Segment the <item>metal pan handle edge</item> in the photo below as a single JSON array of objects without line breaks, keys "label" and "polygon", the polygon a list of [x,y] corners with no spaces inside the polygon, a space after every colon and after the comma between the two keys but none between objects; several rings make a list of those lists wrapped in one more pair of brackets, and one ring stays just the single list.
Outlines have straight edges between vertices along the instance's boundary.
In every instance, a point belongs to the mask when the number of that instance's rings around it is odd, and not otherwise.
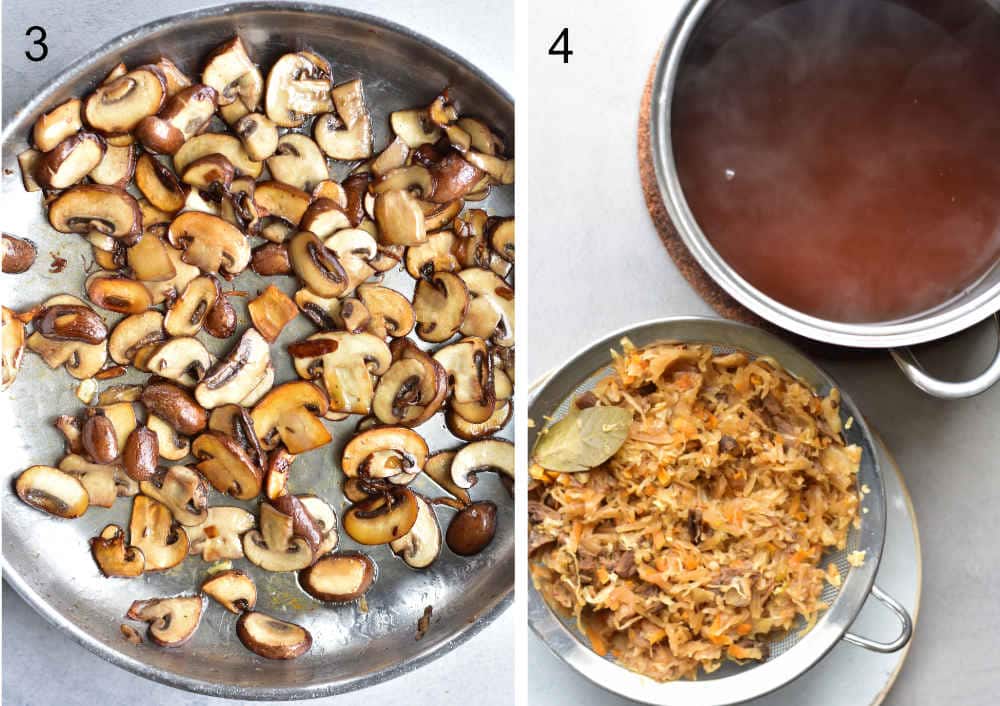
[{"label": "metal pan handle edge", "polygon": [[901,631],[899,636],[892,641],[886,643],[872,640],[850,632],[844,633],[843,640],[872,651],[882,653],[892,653],[898,651],[909,643],[913,630],[912,620],[907,610],[891,596],[880,589],[877,585],[872,585],[871,595],[888,607],[896,616],[901,624]]},{"label": "metal pan handle edge", "polygon": [[997,324],[998,344],[992,363],[984,372],[968,381],[949,382],[937,379],[925,372],[910,348],[890,349],[890,353],[905,376],[918,388],[928,394],[938,398],[951,400],[971,397],[982,393],[1000,381],[1000,314],[994,314],[994,320]]}]

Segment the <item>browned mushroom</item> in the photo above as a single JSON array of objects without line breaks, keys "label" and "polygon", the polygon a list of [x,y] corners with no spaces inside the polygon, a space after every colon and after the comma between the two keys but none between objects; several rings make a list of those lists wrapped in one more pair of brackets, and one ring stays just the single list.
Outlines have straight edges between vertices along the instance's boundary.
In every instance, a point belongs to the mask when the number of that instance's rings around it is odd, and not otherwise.
[{"label": "browned mushroom", "polygon": [[138,281],[117,275],[112,275],[99,271],[88,277],[85,286],[89,299],[101,308],[120,313],[131,314],[141,314],[149,309],[152,305],[152,297],[144,285]]},{"label": "browned mushroom", "polygon": [[304,538],[295,536],[293,518],[265,502],[260,508],[259,530],[250,530],[243,537],[243,553],[250,562],[268,571],[276,572],[297,571],[310,565],[314,558],[312,548]]},{"label": "browned mushroom", "polygon": [[271,355],[267,342],[257,330],[250,328],[245,331],[236,346],[210,369],[195,389],[195,398],[201,406],[209,409],[223,405],[239,403],[250,394],[263,379],[271,362]]},{"label": "browned mushroom", "polygon": [[156,114],[163,105],[166,97],[166,79],[159,68],[151,65],[145,65],[131,71],[120,77],[99,86],[83,103],[83,116],[89,126],[105,134],[113,135],[131,132],[143,118]]},{"label": "browned mushroom", "polygon": [[120,365],[128,365],[133,363],[137,352],[141,348],[158,344],[166,339],[166,335],[163,329],[163,316],[160,312],[152,310],[126,317],[115,326],[108,339],[108,352],[113,360]]},{"label": "browned mushroom", "polygon": [[288,275],[292,273],[291,265],[288,254],[287,245],[283,243],[274,243],[268,242],[254,248],[252,252],[250,268],[260,276]]},{"label": "browned mushroom", "polygon": [[486,421],[494,412],[496,403],[496,393],[493,372],[492,359],[483,340],[476,337],[466,337],[437,351],[433,356],[447,371],[452,385],[451,404],[468,421],[478,423]]},{"label": "browned mushroom", "polygon": [[365,102],[363,87],[360,79],[356,79],[332,88],[331,94],[337,115],[330,113],[318,117],[314,125],[314,136],[321,149],[329,156],[335,159],[344,160],[366,159],[372,155],[372,135],[371,122]]},{"label": "browned mushroom", "polygon": [[459,329],[464,321],[470,302],[468,289],[462,278],[451,272],[434,272],[429,276],[418,281],[414,291],[413,308],[416,321],[416,332],[421,339],[431,342],[443,342],[452,337]]},{"label": "browned mushroom", "polygon": [[388,543],[403,536],[411,530],[416,521],[418,510],[416,495],[406,487],[393,486],[381,494],[367,499],[350,507],[344,516],[344,529],[351,538],[362,544],[371,545]]},{"label": "browned mushroom", "polygon": [[188,552],[188,538],[183,528],[174,520],[168,507],[157,500],[138,494],[133,501],[129,532],[132,544],[142,551],[145,558],[145,571],[163,571],[179,564]]},{"label": "browned mushroom", "polygon": [[383,242],[407,246],[418,245],[427,239],[424,216],[417,197],[405,190],[393,190],[379,194],[375,199],[373,216],[378,226]]},{"label": "browned mushroom", "polygon": [[76,232],[85,234],[93,231],[119,239],[128,244],[137,240],[141,232],[141,212],[135,199],[123,190],[107,186],[85,184],[73,187],[63,192],[49,204],[48,219],[53,228],[64,233]]},{"label": "browned mushroom", "polygon": [[293,360],[297,374],[306,379],[321,379],[329,397],[329,409],[338,412],[365,414],[369,413],[374,393],[373,375],[377,376],[385,373],[391,363],[391,352],[385,341],[368,333],[320,332],[306,338],[306,342],[331,341],[337,344],[333,350],[316,356],[306,355],[296,356]]},{"label": "browned mushroom", "polygon": [[217,97],[215,89],[209,86],[199,84],[182,88],[170,97],[163,109],[158,115],[145,117],[137,124],[135,132],[137,137],[146,149],[159,154],[175,154],[188,139],[200,133],[215,113]]},{"label": "browned mushroom", "polygon": [[201,591],[220,603],[225,609],[237,615],[247,611],[252,611],[256,604],[257,594],[256,587],[252,579],[242,571],[235,569],[230,569],[214,574],[203,582],[201,586]]},{"label": "browned mushroom", "polygon": [[215,363],[215,358],[198,339],[191,337],[178,337],[169,339],[157,347],[145,361],[142,366],[162,377],[188,387],[194,387],[205,377],[206,373]]},{"label": "browned mushroom", "polygon": [[259,161],[266,160],[274,154],[278,147],[278,133],[277,126],[266,116],[260,113],[251,113],[242,117],[234,124],[233,129],[242,141],[245,149],[250,158]]},{"label": "browned mushroom", "polygon": [[220,194],[224,195],[228,190],[235,176],[235,170],[231,163],[222,155],[209,155],[195,160],[188,165],[181,177],[181,181],[195,189],[215,195]]},{"label": "browned mushroom", "polygon": [[22,183],[26,192],[33,192],[41,190],[42,187],[38,184],[34,176],[35,172],[44,153],[30,148],[19,153],[17,157],[22,179]]},{"label": "browned mushroom", "polygon": [[125,189],[133,177],[136,165],[136,150],[134,145],[116,146],[108,143],[103,157],[99,164],[90,171],[88,176],[95,183],[109,186],[120,189]]},{"label": "browned mushroom", "polygon": [[119,448],[114,426],[110,419],[99,409],[88,408],[86,418],[82,428],[80,440],[83,448],[88,457],[95,462],[101,464],[108,464],[116,460],[119,455]]},{"label": "browned mushroom", "polygon": [[86,489],[78,479],[60,469],[48,466],[37,465],[28,468],[17,477],[15,488],[18,496],[21,500],[35,508],[56,516],[66,518],[74,518],[83,515],[89,505],[89,497]]},{"label": "browned mushroom", "polygon": [[312,644],[312,636],[307,630],[297,625],[256,612],[249,611],[243,613],[237,622],[237,635],[247,649],[262,657],[281,660],[294,659],[309,650]]},{"label": "browned mushroom", "polygon": [[316,143],[307,136],[291,132],[279,137],[273,156],[267,158],[267,164],[273,179],[308,192],[321,182],[329,178],[329,171],[324,157]]},{"label": "browned mushroom", "polygon": [[0,379],[0,391],[7,389],[14,383],[23,357],[25,337],[24,332],[25,326],[17,317],[16,313],[6,307],[2,307],[2,348],[2,379]]},{"label": "browned mushroom", "polygon": [[24,272],[30,268],[36,259],[37,249],[32,241],[5,234],[3,234],[2,269],[3,273],[16,274]]},{"label": "browned mushroom", "polygon": [[75,134],[82,129],[81,110],[81,100],[72,97],[44,114],[34,123],[32,137],[35,147],[41,152],[47,152],[54,149],[63,140]]},{"label": "browned mushroom", "polygon": [[249,302],[248,309],[254,327],[267,342],[272,343],[277,339],[284,327],[298,315],[298,309],[294,302],[283,292],[272,283],[256,298]]},{"label": "browned mushroom", "polygon": [[451,520],[446,535],[446,541],[450,549],[455,553],[462,556],[468,556],[477,554],[490,544],[495,534],[497,509],[495,504],[489,501],[478,501],[468,505],[457,513]]},{"label": "browned mushroom", "polygon": [[329,443],[331,436],[319,419],[329,410],[329,400],[324,392],[310,382],[288,382],[274,388],[257,403],[251,414],[257,436],[265,450],[273,450],[280,441],[293,454],[298,454]]},{"label": "browned mushroom", "polygon": [[514,480],[515,453],[513,444],[508,441],[497,439],[489,439],[468,444],[460,450],[453,459],[450,470],[452,480],[456,486],[463,488],[471,488],[476,482],[476,474],[480,472],[497,472]]},{"label": "browned mushroom", "polygon": [[307,288],[315,294],[321,297],[331,298],[340,296],[345,292],[349,284],[349,279],[334,252],[325,246],[316,235],[308,231],[301,231],[292,238],[289,247],[289,256],[293,270]]},{"label": "browned mushroom", "polygon": [[241,536],[255,526],[255,520],[252,514],[239,507],[214,506],[208,508],[206,519],[202,524],[185,528],[190,541],[189,554],[201,554],[203,561],[213,561],[243,558],[243,553]]},{"label": "browned mushroom", "polygon": [[63,189],[78,183],[100,164],[104,156],[106,148],[105,141],[97,134],[81,131],[66,138],[50,151],[45,153],[39,161],[34,174],[38,184],[50,189]]},{"label": "browned mushroom", "polygon": [[443,451],[434,454],[428,458],[424,468],[425,474],[431,478],[436,484],[459,500],[464,506],[472,502],[467,490],[454,484],[451,478],[451,464],[456,453],[455,451]]},{"label": "browned mushroom", "polygon": [[[87,339],[93,340],[101,337],[101,327],[86,314],[81,314],[81,310],[86,310],[96,316],[82,301],[69,295],[58,295],[43,302],[41,313],[44,330],[36,330],[26,341],[27,348],[41,356],[50,368],[65,366],[68,372],[77,379],[88,379],[102,369],[107,357],[107,346],[103,339],[97,343],[88,343]],[[59,321],[61,314],[53,314],[46,324],[45,319],[52,312],[67,311],[56,307],[70,307],[74,315],[65,321]],[[69,334],[72,338],[53,338],[60,335],[59,330]]]},{"label": "browned mushroom", "polygon": [[374,582],[376,575],[375,563],[366,555],[359,552],[343,552],[325,557],[299,572],[299,581],[304,590],[318,600],[326,602],[350,602],[358,599],[368,591]]},{"label": "browned mushroom", "polygon": [[227,493],[238,499],[246,500],[256,497],[260,492],[263,479],[263,470],[253,463],[245,451],[231,438],[219,432],[209,431],[198,436],[193,443],[191,449],[193,455],[199,460],[197,467],[218,492]]},{"label": "browned mushroom", "polygon": [[417,518],[413,526],[406,535],[390,542],[390,548],[403,559],[408,566],[418,569],[425,568],[434,562],[440,554],[442,539],[440,527],[433,509],[426,499],[419,495],[415,495],[418,507]]},{"label": "browned mushroom", "polygon": [[426,421],[440,409],[448,391],[447,374],[442,366],[408,339],[402,338],[394,341],[390,347],[393,357],[393,363],[381,377],[373,398],[372,413],[384,424],[414,427]]},{"label": "browned mushroom", "polygon": [[178,647],[190,639],[199,625],[203,608],[203,600],[201,596],[178,596],[169,598],[159,598],[133,602],[127,613],[128,618],[149,623],[148,636],[155,644],[165,647]]},{"label": "browned mushroom", "polygon": [[173,466],[157,473],[148,480],[143,480],[140,484],[140,489],[143,494],[160,502],[168,508],[176,521],[185,526],[194,526],[202,524],[207,518],[207,502],[208,488],[203,478],[196,472],[186,466]]},{"label": "browned mushroom", "polygon": [[208,155],[217,154],[226,158],[235,168],[237,175],[244,175],[255,179],[259,177],[263,169],[263,162],[253,160],[247,153],[239,139],[229,134],[206,132],[190,138],[173,154],[173,165],[176,173],[183,173],[192,162]]},{"label": "browned mushroom", "polygon": [[423,244],[407,248],[405,258],[406,269],[411,276],[418,280],[422,278],[429,279],[436,272],[452,272],[459,269],[459,264],[452,252],[455,240],[454,233],[448,229],[429,233],[427,241]]},{"label": "browned mushroom", "polygon": [[[230,438],[240,446],[254,465],[262,469],[268,467],[268,459],[260,445],[255,433],[252,420],[247,409],[240,404],[224,404],[213,409],[209,419],[208,430],[218,432]],[[278,448],[272,455],[288,454],[286,450]],[[289,454],[290,459],[294,457]]]},{"label": "browned mushroom", "polygon": [[194,435],[204,429],[207,423],[207,413],[186,390],[175,384],[163,381],[148,384],[143,391],[141,399],[148,411],[163,420],[173,429],[186,436]]},{"label": "browned mushroom", "polygon": [[90,539],[91,552],[102,574],[107,577],[133,578],[142,574],[144,570],[145,560],[142,552],[138,547],[126,545],[124,528],[112,524],[105,527],[99,536]]},{"label": "browned mushroom", "polygon": [[154,476],[159,456],[159,448],[158,435],[147,426],[138,426],[129,434],[122,453],[122,462],[128,475],[136,481],[145,481],[150,479]]},{"label": "browned mushroom", "polygon": [[118,497],[131,497],[139,492],[138,483],[129,478],[121,465],[92,463],[83,457],[76,454],[68,454],[59,463],[59,469],[79,480],[87,491],[89,505],[110,508]]},{"label": "browned mushroom", "polygon": [[266,113],[273,122],[282,127],[299,127],[307,116],[327,112],[333,108],[330,92],[331,88],[331,70],[328,62],[314,53],[304,51],[284,55],[273,65],[267,78],[265,98]]},{"label": "browned mushroom", "polygon": [[234,277],[246,268],[250,259],[250,244],[245,235],[234,226],[221,218],[210,214],[192,211],[181,214],[171,222],[167,235],[170,243],[176,248],[184,250],[182,261],[196,266],[205,274],[217,273],[227,279]]}]

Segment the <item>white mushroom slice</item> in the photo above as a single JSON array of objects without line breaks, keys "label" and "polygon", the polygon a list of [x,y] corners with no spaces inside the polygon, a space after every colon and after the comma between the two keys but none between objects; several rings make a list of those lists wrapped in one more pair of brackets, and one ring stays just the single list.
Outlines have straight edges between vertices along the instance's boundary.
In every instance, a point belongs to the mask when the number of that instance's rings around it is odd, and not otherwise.
[{"label": "white mushroom slice", "polygon": [[322,534],[323,539],[314,552],[315,557],[323,556],[335,550],[339,542],[339,534],[336,513],[330,504],[321,498],[313,495],[299,495],[299,499],[311,517]]},{"label": "white mushroom slice", "polygon": [[188,387],[196,386],[205,376],[207,372],[216,362],[215,358],[198,339],[191,337],[179,337],[170,339],[159,346],[145,364],[146,369],[153,373]]},{"label": "white mushroom slice", "polygon": [[[105,340],[99,343],[89,343],[71,340],[57,340],[45,337],[37,330],[26,339],[27,348],[40,356],[51,369],[65,366],[70,375],[81,380],[91,378],[102,369],[107,358],[107,345]],[[70,295],[57,295],[43,302],[43,309],[60,305],[87,307],[81,300]]]},{"label": "white mushroom slice", "polygon": [[169,99],[158,115],[145,117],[135,128],[136,136],[146,149],[152,152],[162,154],[172,154],[181,148],[186,141],[204,130],[216,111],[217,92],[211,87],[199,84],[181,89]]},{"label": "white mushroom slice", "polygon": [[406,190],[387,191],[376,196],[372,213],[384,243],[409,246],[422,244],[427,239],[424,216],[418,198]]},{"label": "white mushroom slice", "polygon": [[319,183],[329,178],[329,171],[324,157],[316,143],[307,136],[296,133],[287,133],[279,139],[273,156],[267,159],[267,164],[273,179],[305,191],[311,191]]},{"label": "white mushroom slice", "polygon": [[455,455],[456,451],[443,451],[432,455],[428,459],[424,469],[425,474],[439,486],[457,499],[464,505],[469,505],[472,501],[466,489],[461,488],[454,484],[451,477],[451,465]]},{"label": "white mushroom slice", "polygon": [[71,475],[81,482],[87,490],[90,505],[108,508],[112,507],[117,497],[131,497],[139,493],[139,485],[127,475],[121,464],[102,464],[92,463],[80,455],[70,453],[59,462],[60,470]]},{"label": "white mushroom slice", "polygon": [[370,118],[366,107],[362,83],[359,78],[332,88],[332,98],[337,112],[336,116],[331,113],[321,116],[315,121],[314,136],[321,149],[329,156],[335,159],[344,160],[366,159],[372,155],[372,132]]},{"label": "white mushroom slice", "polygon": [[507,282],[493,272],[482,268],[469,268],[458,273],[466,284],[471,298],[466,318],[461,329],[464,335],[492,338],[498,345],[509,347],[514,346],[514,291]]},{"label": "white mushroom slice", "polygon": [[194,441],[191,448],[192,453],[198,460],[197,469],[219,492],[228,494],[240,500],[248,500],[256,497],[260,492],[263,481],[263,471],[254,462],[243,447],[238,444],[236,440],[220,432],[208,431],[198,436]]},{"label": "white mushroom slice", "polygon": [[252,610],[256,606],[257,592],[256,587],[252,579],[242,571],[235,569],[230,569],[215,574],[202,583],[201,591],[215,600],[230,612],[237,614]]},{"label": "white mushroom slice", "polygon": [[154,64],[161,72],[165,79],[167,95],[169,99],[184,89],[192,85],[191,79],[178,68],[169,58],[161,56]]},{"label": "white mushroom slice", "polygon": [[413,309],[416,322],[416,333],[422,339],[429,342],[444,342],[458,332],[465,319],[470,303],[470,298],[467,286],[461,277],[454,272],[436,272],[419,280],[415,288],[413,298]]},{"label": "white mushroom slice", "polygon": [[75,98],[71,98],[41,116],[34,124],[32,136],[35,147],[42,152],[47,152],[53,149],[66,138],[77,133],[83,127],[81,117],[81,101]]},{"label": "white mushroom slice", "polygon": [[418,474],[422,471],[429,453],[426,442],[417,432],[405,427],[380,426],[362,432],[353,437],[344,448],[341,458],[342,469],[346,477],[390,478],[400,474]]},{"label": "white mushroom slice", "polygon": [[471,443],[459,450],[452,461],[451,468],[451,478],[456,486],[468,489],[476,483],[475,474],[482,472],[497,472],[514,480],[515,470],[515,454],[514,445],[509,441],[493,439],[488,439]]},{"label": "white mushroom slice", "polygon": [[132,363],[138,350],[143,347],[158,344],[165,340],[166,335],[163,329],[163,315],[158,311],[152,309],[139,314],[135,314],[122,319],[112,331],[108,340],[108,351],[113,361],[120,365],[128,365]]},{"label": "white mushroom slice", "polygon": [[279,138],[277,126],[266,116],[260,113],[250,113],[239,119],[233,126],[233,130],[240,138],[248,155],[254,160],[259,161],[266,160],[274,154],[278,147]]},{"label": "white mushroom slice", "polygon": [[188,551],[188,538],[184,530],[173,518],[167,506],[151,498],[138,494],[133,501],[129,530],[132,544],[142,551],[145,556],[145,571],[162,571],[177,565],[183,560]]},{"label": "white mushroom slice", "polygon": [[255,328],[248,328],[244,333],[235,347],[212,367],[195,389],[195,399],[205,408],[210,409],[226,404],[240,403],[252,393],[263,380],[271,361],[270,349],[267,342]]},{"label": "white mushroom slice", "polygon": [[2,349],[2,380],[0,380],[0,391],[7,389],[14,383],[23,357],[25,336],[24,338],[25,326],[11,309],[3,306],[2,311]]},{"label": "white mushroom slice", "polygon": [[246,648],[258,655],[270,659],[286,660],[295,658],[309,650],[312,644],[311,634],[305,629],[297,625],[256,612],[244,612],[237,622],[237,635]]},{"label": "white mushroom slice", "polygon": [[308,115],[314,115],[332,110],[333,106],[330,94],[331,84],[329,63],[311,52],[284,54],[272,67],[266,81],[265,104],[267,116],[280,127],[299,127]]},{"label": "white mushroom slice", "polygon": [[391,170],[405,165],[410,154],[410,149],[404,140],[397,136],[382,152],[369,163],[369,167],[372,174],[375,178],[379,178]]},{"label": "white mushroom slice", "polygon": [[259,104],[262,90],[262,76],[250,57],[240,37],[236,37],[214,49],[206,62],[202,76],[203,83],[214,88],[218,95],[219,106],[227,106],[238,102],[247,112],[256,110]]},{"label": "white mushroom slice", "polygon": [[159,598],[133,602],[126,616],[133,620],[149,623],[148,636],[155,644],[165,647],[178,647],[190,639],[199,625],[203,608],[203,600],[201,596],[180,596],[168,598]]},{"label": "white mushroom slice", "polygon": [[309,336],[305,341],[331,341],[337,344],[334,351],[317,356],[297,357],[293,361],[297,374],[306,379],[321,379],[329,397],[329,409],[336,412],[368,414],[374,394],[373,375],[377,376],[386,372],[391,362],[391,352],[384,340],[367,333],[353,334],[345,332],[321,332]]},{"label": "white mushroom slice", "polygon": [[166,80],[159,68],[151,65],[139,67],[112,81],[98,86],[92,94],[87,97],[83,105],[83,115],[88,125],[104,134],[113,135],[131,132],[143,118],[156,114],[163,105],[166,98]]},{"label": "white mushroom slice", "polygon": [[145,561],[142,552],[136,547],[126,545],[124,529],[114,524],[106,526],[99,536],[90,539],[91,552],[102,574],[106,577],[132,578],[143,574]]},{"label": "white mushroom slice", "polygon": [[241,536],[256,525],[254,517],[250,512],[238,507],[222,506],[208,507],[206,520],[200,525],[188,527],[186,531],[190,539],[189,554],[202,554],[203,560],[210,562],[243,558],[243,554]]},{"label": "white mushroom slice", "polygon": [[187,140],[183,145],[173,156],[173,163],[176,173],[183,173],[190,164],[196,160],[209,155],[218,154],[226,158],[236,170],[238,175],[243,175],[257,179],[263,170],[263,162],[251,159],[239,139],[231,135],[220,133],[203,133]]},{"label": "white mushroom slice", "polygon": [[390,542],[390,547],[397,555],[401,556],[405,563],[413,568],[425,568],[434,562],[440,553],[442,542],[442,534],[435,513],[425,498],[416,494],[418,508],[417,519],[408,533],[404,536]]},{"label": "white mushroom slice", "polygon": [[492,414],[483,422],[472,422],[461,416],[462,405],[455,404],[449,409],[445,417],[447,426],[453,435],[466,441],[474,441],[490,437],[502,430],[507,424],[512,416],[513,407],[509,402],[498,399]]},{"label": "white mushroom slice", "polygon": [[251,250],[248,238],[237,228],[221,218],[206,213],[192,212],[185,212],[173,220],[168,230],[167,236],[170,243],[176,248],[183,250],[182,261],[197,266],[202,272],[208,274],[217,273],[227,279],[231,279],[246,268],[250,260]]},{"label": "white mushroom slice", "polygon": [[75,186],[63,192],[49,204],[48,217],[50,223],[58,232],[87,234],[95,231],[103,235],[112,237],[129,245],[138,240],[141,233],[141,212],[135,199],[123,190],[101,185],[84,184]]},{"label": "white mushroom slice", "polygon": [[49,189],[63,189],[78,183],[100,164],[105,154],[106,145],[103,139],[95,134],[81,131],[66,138],[53,149],[42,156],[36,168],[34,175],[38,183]]},{"label": "white mushroom slice", "polygon": [[297,571],[310,565],[313,561],[313,553],[306,539],[293,536],[293,521],[291,517],[282,513],[271,505],[265,503],[260,506],[260,530],[249,530],[243,537],[243,553],[250,562],[268,571],[278,572]]},{"label": "white mushroom slice", "polygon": [[89,505],[88,492],[81,482],[70,474],[49,466],[36,465],[28,468],[19,475],[15,484],[16,493],[20,499],[33,507],[58,517],[73,518],[83,515]]},{"label": "white mushroom slice", "polygon": [[194,470],[186,466],[173,466],[162,471],[150,481],[142,481],[139,486],[142,493],[164,504],[170,511],[177,522],[185,526],[194,526],[202,524],[207,518],[207,503],[208,487],[203,478]]},{"label": "white mushroom slice", "polygon": [[484,421],[492,413],[495,400],[495,389],[492,370],[492,361],[484,341],[480,338],[468,337],[440,349],[434,355],[434,359],[444,367],[449,376],[452,386],[452,403],[466,403],[486,406],[488,410],[482,418],[465,417],[471,421]]},{"label": "white mushroom slice", "polygon": [[454,233],[448,229],[429,233],[425,243],[407,248],[405,258],[405,265],[409,274],[416,279],[429,278],[436,272],[452,272],[459,269],[459,264],[452,251],[455,240]]},{"label": "white mushroom slice", "polygon": [[439,410],[447,394],[448,388],[447,374],[441,365],[409,340],[404,338],[393,342],[391,346],[394,361],[386,373],[381,376],[373,398],[372,413],[384,424],[414,427],[426,421]]},{"label": "white mushroom slice", "polygon": [[239,403],[245,407],[252,407],[270,391],[275,381],[275,371],[273,364],[269,363],[261,380]]},{"label": "white mushroom slice", "polygon": [[136,164],[136,151],[134,145],[119,147],[108,144],[101,162],[89,172],[90,179],[96,183],[124,189],[132,178]]},{"label": "white mushroom slice", "polygon": [[144,285],[150,293],[152,303],[156,305],[179,295],[200,272],[196,266],[188,264],[182,260],[183,252],[172,247],[166,247],[166,253],[170,263],[174,268],[175,274],[172,278],[160,281],[143,281]]},{"label": "white mushroom slice", "polygon": [[43,153],[34,149],[27,149],[18,154],[18,161],[21,173],[23,186],[27,192],[41,191],[41,187],[37,182],[34,175]]},{"label": "white mushroom slice", "polygon": [[337,329],[340,325],[340,313],[342,306],[341,299],[334,297],[321,297],[313,293],[305,287],[296,291],[294,298],[295,302],[306,317],[318,328],[326,330]]},{"label": "white mushroom slice", "polygon": [[322,239],[343,229],[349,229],[350,219],[339,204],[329,199],[323,198],[318,198],[311,203],[303,215],[300,225],[300,229],[310,231]]},{"label": "white mushroom slice", "polygon": [[379,284],[363,284],[357,287],[357,297],[366,308],[370,316],[367,326],[367,331],[380,338],[401,338],[407,336],[415,325],[415,314],[409,301],[399,292]]},{"label": "white mushroom slice", "polygon": [[411,149],[415,149],[425,144],[435,144],[441,137],[440,128],[431,121],[427,109],[410,109],[392,112],[390,116],[390,124],[394,133],[405,142]]}]

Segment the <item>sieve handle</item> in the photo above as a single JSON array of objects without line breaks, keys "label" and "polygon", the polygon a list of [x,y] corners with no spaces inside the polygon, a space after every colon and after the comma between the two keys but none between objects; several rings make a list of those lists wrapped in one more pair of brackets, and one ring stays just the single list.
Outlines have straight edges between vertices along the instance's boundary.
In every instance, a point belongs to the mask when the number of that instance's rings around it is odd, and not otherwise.
[{"label": "sieve handle", "polygon": [[877,585],[873,585],[870,594],[884,604],[896,615],[901,624],[901,633],[895,640],[885,643],[876,641],[848,632],[844,634],[843,639],[851,643],[879,653],[893,653],[907,645],[911,638],[913,629],[912,620],[907,610],[891,596],[880,589]]},{"label": "sieve handle", "polygon": [[[991,365],[981,374],[968,381],[950,382],[937,379],[925,372],[910,348],[890,349],[890,353],[905,376],[917,387],[928,394],[938,398],[951,400],[972,397],[985,391],[1000,381],[1000,339],[998,339],[998,346]],[[998,328],[998,336],[1000,336],[1000,314],[993,314]]]}]

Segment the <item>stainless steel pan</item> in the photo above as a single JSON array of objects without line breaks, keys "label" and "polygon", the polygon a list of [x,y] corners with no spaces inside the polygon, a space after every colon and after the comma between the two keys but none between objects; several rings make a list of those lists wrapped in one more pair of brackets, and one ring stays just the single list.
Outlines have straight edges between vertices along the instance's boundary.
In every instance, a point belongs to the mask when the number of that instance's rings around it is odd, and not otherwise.
[{"label": "stainless steel pan", "polygon": [[[118,630],[131,600],[193,591],[209,565],[192,556],[177,569],[128,581],[100,577],[86,542],[108,523],[126,524],[131,503],[121,499],[110,511],[92,507],[82,519],[67,522],[48,517],[18,501],[12,490],[12,478],[29,464],[58,462],[63,444],[51,421],[56,414],[79,410],[74,381],[65,372],[49,370],[36,356],[28,354],[15,385],[0,400],[0,419],[7,436],[3,449],[3,575],[27,601],[55,625],[100,656],[143,676],[191,691],[240,699],[301,699],[349,691],[392,678],[457,647],[503,611],[512,599],[514,555],[512,499],[496,478],[484,477],[472,494],[495,501],[500,509],[496,539],[486,552],[468,560],[446,551],[428,571],[411,571],[382,546],[370,551],[380,568],[379,580],[369,593],[367,614],[352,605],[332,607],[313,601],[297,587],[294,574],[266,574],[242,560],[234,563],[255,575],[261,595],[260,610],[303,624],[314,634],[312,651],[292,662],[271,662],[246,651],[235,636],[233,617],[216,605],[208,606],[201,626],[192,641],[177,650],[131,645]],[[402,27],[369,16],[308,3],[269,2],[236,4],[171,17],[136,29],[82,59],[15,115],[3,134],[4,231],[27,237],[39,244],[39,261],[28,274],[5,278],[4,304],[23,309],[57,292],[80,293],[84,279],[83,259],[91,256],[82,238],[58,234],[48,226],[39,194],[24,193],[15,156],[26,144],[34,119],[69,96],[86,94],[120,59],[132,67],[164,55],[196,75],[207,52],[238,31],[261,65],[268,66],[283,52],[310,47],[332,60],[336,82],[363,76],[379,148],[387,142],[389,111],[426,104],[447,84],[459,103],[470,107],[511,139],[515,111],[511,97],[473,66],[445,48]],[[334,443],[296,460],[292,490],[321,494],[341,512],[344,504],[334,458],[352,432],[355,419],[331,425]],[[459,446],[438,416],[419,429],[433,450]],[[513,189],[501,189],[485,205],[492,213],[513,213]],[[313,330],[300,316],[278,342],[280,346]],[[406,272],[393,271],[386,282],[409,296],[413,285]],[[235,288],[256,292],[265,281],[250,272],[236,279]],[[58,252],[70,262],[63,274],[48,274],[49,251]],[[434,606],[430,630],[417,642],[417,622],[428,605]],[[286,355],[277,355],[279,381],[295,377]],[[431,495],[443,494],[424,478],[414,488]],[[241,504],[213,492],[209,504]],[[205,340],[216,354],[229,344]],[[453,511],[437,508],[443,526]],[[287,292],[293,291],[290,279],[277,282]],[[344,537],[340,546],[352,549],[351,539]]]}]

